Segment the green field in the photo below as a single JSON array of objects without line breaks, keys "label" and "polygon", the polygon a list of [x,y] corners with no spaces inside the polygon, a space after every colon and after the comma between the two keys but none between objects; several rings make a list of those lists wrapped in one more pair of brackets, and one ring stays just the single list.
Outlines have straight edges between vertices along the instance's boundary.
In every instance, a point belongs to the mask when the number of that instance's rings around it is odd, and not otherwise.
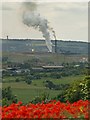
[{"label": "green field", "polygon": [[53,62],[55,64],[60,64],[65,63],[69,62],[67,63],[75,62],[79,62],[83,57],[87,57],[87,55],[67,55],[61,54],[47,53],[16,53],[4,52],[3,51],[2,56],[7,57],[8,57],[8,59],[12,62],[16,62],[21,63],[25,61],[34,59],[38,59],[43,62],[47,63],[48,62]]},{"label": "green field", "polygon": [[[63,91],[61,90],[51,90],[45,87],[44,85],[44,81],[47,80],[51,80],[53,83],[58,84],[70,84],[75,80],[83,80],[85,76],[83,75],[79,75],[77,76],[73,76],[65,77],[58,79],[47,78],[43,78],[39,80],[33,80],[31,84],[29,85],[25,82],[24,81],[20,82],[16,82],[13,80],[15,80],[12,76],[11,78],[9,77],[6,82],[7,83],[3,83],[3,88],[5,88],[9,86],[11,86],[12,91],[14,95],[17,95],[18,100],[20,100],[24,102],[25,103],[26,103],[34,99],[36,97],[34,96],[39,96],[43,94],[44,93],[49,93],[49,98],[52,98],[56,96]],[[8,82],[9,79],[12,79],[12,82]]]},{"label": "green field", "polygon": [[[68,77],[62,77],[58,79],[54,78],[50,78],[49,74],[49,72],[47,77],[41,77],[41,79],[33,79],[31,84],[30,85],[25,82],[26,78],[27,77],[23,75],[10,76],[6,76],[8,75],[3,76],[3,88],[9,87],[10,85],[13,93],[13,95],[17,95],[18,100],[20,100],[26,103],[32,100],[37,96],[41,96],[44,92],[45,93],[49,94],[49,98],[53,98],[55,97],[63,91],[63,89],[61,90],[57,90],[46,88],[45,85],[44,81],[46,80],[50,80],[51,81],[55,84],[59,85],[60,84],[70,84],[75,80],[83,80],[85,76],[81,74],[82,75],[72,75],[74,76],[69,75]],[[38,62],[38,66],[49,65],[50,63],[54,65],[61,65],[63,63],[68,63],[79,62],[82,58],[88,56],[80,55],[65,55],[61,54],[47,53],[9,53],[4,52],[3,55],[4,57],[8,57],[8,63],[6,60],[3,64],[3,68],[7,68],[9,64],[9,60],[11,62],[11,66],[12,65],[16,63],[23,63],[29,61],[28,63],[30,64],[34,63],[32,67],[36,67]],[[39,60],[39,61],[35,63],[33,60],[34,59]],[[18,82],[16,82],[16,78],[17,79],[21,80]],[[32,61],[30,61],[31,59]],[[38,73],[37,74],[38,76]]]},{"label": "green field", "polygon": [[15,82],[16,79],[19,79],[21,81],[25,80],[25,77],[23,76],[7,76],[3,77],[3,82]]}]

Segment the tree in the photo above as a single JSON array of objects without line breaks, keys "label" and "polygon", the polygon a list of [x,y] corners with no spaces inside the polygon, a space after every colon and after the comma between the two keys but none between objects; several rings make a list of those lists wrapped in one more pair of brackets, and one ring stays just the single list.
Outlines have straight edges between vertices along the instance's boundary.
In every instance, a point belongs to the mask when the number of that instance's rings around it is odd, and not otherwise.
[{"label": "tree", "polygon": [[7,88],[2,89],[2,105],[5,106],[3,105],[8,105],[12,103],[12,102],[17,103],[17,99],[16,95],[13,95],[12,92],[11,87],[7,87]]},{"label": "tree", "polygon": [[27,84],[31,84],[32,82],[33,76],[32,75],[28,75],[26,78],[26,80],[25,80]]},{"label": "tree", "polygon": [[80,99],[85,100],[89,99],[88,100],[90,99],[89,95],[90,97],[90,76],[86,76],[88,77],[85,77],[85,79],[81,81],[76,81],[72,84],[71,84],[70,88],[66,90],[65,97],[65,99],[71,101],[69,102],[74,102],[80,100]]}]

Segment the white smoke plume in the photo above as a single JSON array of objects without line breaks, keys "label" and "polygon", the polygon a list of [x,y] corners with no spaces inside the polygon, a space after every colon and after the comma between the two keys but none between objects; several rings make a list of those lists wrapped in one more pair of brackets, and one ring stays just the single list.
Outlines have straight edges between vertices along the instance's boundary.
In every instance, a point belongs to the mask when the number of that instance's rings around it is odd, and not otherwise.
[{"label": "white smoke plume", "polygon": [[[42,32],[44,39],[45,37],[47,48],[48,46],[49,52],[52,52],[52,44],[49,31],[50,29],[49,24],[48,26],[48,22],[45,18],[41,17],[39,13],[37,13],[36,8],[37,8],[37,4],[34,2],[25,2],[27,3],[23,3],[23,4],[25,8],[24,12],[23,13],[23,23],[29,27],[34,27],[32,28],[37,29]],[[53,30],[52,31],[54,34]]]},{"label": "white smoke plume", "polygon": [[56,34],[54,30],[52,29],[54,28],[49,28],[53,34],[54,39],[56,40]]}]

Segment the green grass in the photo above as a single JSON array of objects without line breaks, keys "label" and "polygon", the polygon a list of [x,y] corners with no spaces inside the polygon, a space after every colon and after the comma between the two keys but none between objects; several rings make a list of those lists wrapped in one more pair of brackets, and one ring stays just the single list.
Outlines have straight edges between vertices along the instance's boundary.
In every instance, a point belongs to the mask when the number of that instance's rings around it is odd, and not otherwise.
[{"label": "green grass", "polygon": [[32,84],[30,85],[29,85],[26,83],[22,81],[23,82],[17,82],[3,83],[3,88],[10,86],[11,86],[13,94],[16,95],[17,95],[18,100],[20,100],[24,102],[24,103],[28,103],[27,102],[32,100],[36,97],[34,96],[39,96],[43,94],[44,93],[49,93],[49,97],[51,98],[56,96],[63,91],[59,90],[49,90],[47,87],[46,89],[43,82],[46,80],[50,80],[54,82],[52,83],[59,84],[65,84],[69,83],[69,84],[73,82],[75,80],[81,80],[86,76],[81,75],[83,76],[78,75],[80,76],[76,76],[64,77],[60,79],[45,78],[38,80],[33,80]]},{"label": "green grass", "polygon": [[37,86],[43,86],[45,84],[43,82],[46,80],[50,80],[51,81],[55,84],[71,84],[74,80],[78,80],[82,79],[80,80],[84,79],[85,76],[83,75],[76,75],[78,76],[73,76],[63,77],[58,79],[52,78],[43,78],[39,80],[33,80],[32,84],[34,85],[35,84]]},{"label": "green grass", "polygon": [[36,97],[34,96],[39,96],[43,94],[44,93],[49,93],[50,97],[49,95],[50,98],[55,96],[61,92],[61,91],[50,90],[46,88],[43,86],[42,87],[38,86],[34,86],[31,84],[32,85],[28,85],[24,82],[15,83],[11,82],[13,83],[3,83],[3,88],[10,86],[11,86],[12,90],[14,95],[17,95],[18,99],[19,100],[23,101],[25,103],[29,101],[30,101]]},{"label": "green grass", "polygon": [[60,79],[53,80],[52,78],[52,81],[56,84],[70,84],[75,80],[80,80],[84,79],[85,76],[83,75],[79,75],[75,76],[63,77]]},{"label": "green grass", "polygon": [[25,80],[25,77],[21,76],[4,76],[3,79],[4,82],[15,82],[16,79],[19,79],[20,81]]}]

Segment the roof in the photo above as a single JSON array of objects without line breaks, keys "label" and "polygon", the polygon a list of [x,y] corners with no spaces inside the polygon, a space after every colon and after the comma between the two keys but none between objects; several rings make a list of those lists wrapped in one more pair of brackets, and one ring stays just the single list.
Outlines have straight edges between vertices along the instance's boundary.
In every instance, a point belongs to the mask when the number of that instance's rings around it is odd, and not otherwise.
[{"label": "roof", "polygon": [[49,69],[54,68],[63,68],[65,66],[41,66],[44,68],[51,68]]}]

